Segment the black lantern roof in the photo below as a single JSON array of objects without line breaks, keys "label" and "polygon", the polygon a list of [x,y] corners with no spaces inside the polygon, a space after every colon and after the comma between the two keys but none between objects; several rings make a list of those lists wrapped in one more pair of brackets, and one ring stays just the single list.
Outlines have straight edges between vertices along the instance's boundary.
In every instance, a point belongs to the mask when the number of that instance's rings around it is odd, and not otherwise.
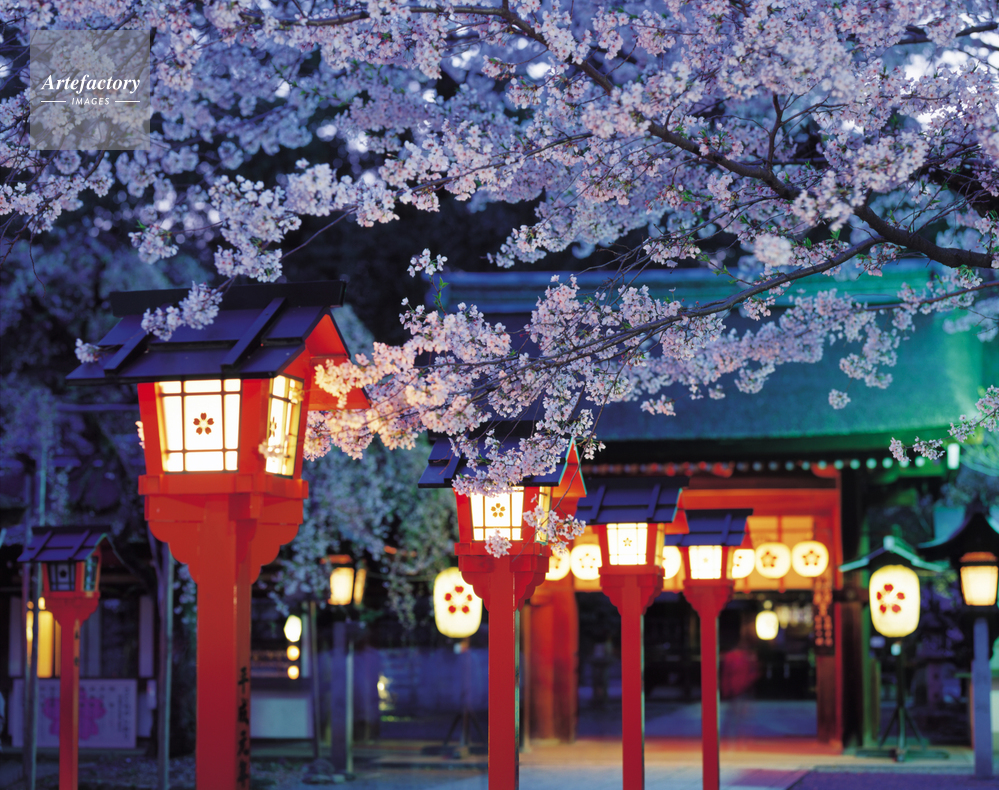
[{"label": "black lantern roof", "polygon": [[920,544],[917,548],[922,556],[929,560],[951,560],[955,565],[964,554],[972,552],[989,552],[999,557],[999,532],[990,522],[985,512],[979,507],[971,507],[966,514],[964,522],[949,538]]},{"label": "black lantern roof", "polygon": [[22,562],[79,562],[88,560],[103,540],[107,540],[110,548],[110,542],[106,528],[97,526],[61,527],[41,529],[34,531],[31,541],[24,549],[18,560]]},{"label": "black lantern roof", "polygon": [[745,535],[747,519],[753,514],[753,509],[683,509],[682,514],[690,531],[686,534],[666,534],[664,541],[665,545],[689,546],[718,545],[732,547],[738,547],[742,545]]},{"label": "black lantern roof", "polygon": [[212,324],[202,329],[179,327],[166,342],[143,330],[141,324],[144,311],[175,304],[187,296],[187,290],[177,289],[114,293],[110,297],[113,314],[121,319],[98,344],[104,353],[99,362],[83,364],[66,377],[71,383],[135,383],[176,379],[271,378],[279,374],[306,349],[305,341],[323,317],[330,314],[330,308],[342,305],[345,285],[341,280],[320,282],[233,286],[223,296],[218,314]]},{"label": "black lantern roof", "polygon": [[627,523],[667,523],[675,521],[681,488],[688,480],[683,477],[633,477],[623,478],[590,479],[589,483],[590,493],[579,501],[576,513],[576,518],[589,524]]},{"label": "black lantern roof", "polygon": [[924,559],[902,538],[892,535],[884,536],[883,546],[856,560],[839,566],[839,570],[845,572],[864,569],[875,570],[881,567],[901,561],[905,564],[917,569],[937,572],[946,570],[946,564],[930,562]]},{"label": "black lantern roof", "polygon": [[[446,437],[434,437],[428,464],[419,481],[418,488],[451,488],[455,477],[462,474],[473,475],[474,471],[464,455],[456,455],[452,450],[450,440]],[[547,474],[524,477],[520,484],[524,486],[559,486],[570,465],[570,461],[577,462],[577,454],[574,442],[570,442],[564,453],[559,458],[553,471]],[[504,426],[503,435],[507,437],[498,441],[501,453],[516,451],[519,447],[520,438],[530,426],[530,422]],[[480,455],[478,466],[488,465],[488,461],[485,457],[485,438],[479,438],[478,443]]]}]

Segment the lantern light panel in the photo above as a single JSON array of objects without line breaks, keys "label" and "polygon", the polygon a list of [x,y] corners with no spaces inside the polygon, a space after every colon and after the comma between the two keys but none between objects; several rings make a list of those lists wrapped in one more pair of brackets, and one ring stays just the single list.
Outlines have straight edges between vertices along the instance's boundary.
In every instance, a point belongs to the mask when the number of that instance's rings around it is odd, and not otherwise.
[{"label": "lantern light panel", "polygon": [[568,552],[560,553],[553,552],[549,565],[549,569],[544,578],[548,581],[557,581],[566,577],[570,571],[570,558]]},{"label": "lantern light panel", "polygon": [[748,577],[755,568],[755,552],[751,549],[736,549],[733,553],[731,575],[733,579],[740,579]]},{"label": "lantern light panel", "polygon": [[333,569],[330,575],[330,597],[328,602],[332,605],[341,606],[349,605],[353,599],[355,579],[354,569],[349,566],[340,566]]},{"label": "lantern light panel", "polygon": [[70,592],[75,590],[76,570],[76,561],[69,561],[67,562],[50,562],[46,563],[48,569],[49,583],[49,588],[51,591]]},{"label": "lantern light panel", "polygon": [[167,472],[237,471],[241,382],[237,379],[215,380],[170,381],[157,383],[157,389],[163,434],[163,468]]},{"label": "lantern light panel", "polygon": [[609,565],[644,565],[647,561],[648,523],[632,523],[616,524],[606,524],[609,560]]},{"label": "lantern light panel", "polygon": [[353,602],[355,606],[361,606],[363,602],[366,580],[367,571],[365,567],[359,567],[355,572],[353,588]]},{"label": "lantern light panel", "polygon": [[766,542],[756,548],[756,569],[763,577],[771,579],[779,579],[785,576],[791,568],[791,552],[785,544],[778,542]]},{"label": "lantern light panel", "polygon": [[599,570],[602,564],[599,546],[594,544],[587,543],[574,546],[570,553],[570,566],[573,574],[579,579],[585,581],[593,581],[598,579],[600,575]]},{"label": "lantern light panel", "polygon": [[663,546],[663,552],[662,563],[664,571],[664,578],[668,580],[674,578],[679,572],[682,567],[682,555],[679,549],[675,546]]},{"label": "lantern light panel", "polygon": [[488,535],[497,533],[511,541],[522,541],[522,527],[524,492],[523,488],[517,488],[508,493],[491,496],[472,494],[470,498],[473,532],[473,540],[484,541]]},{"label": "lantern light panel", "polygon": [[883,636],[891,638],[900,638],[912,633],[918,625],[920,613],[920,588],[918,578],[914,571],[907,567],[899,565],[891,565],[880,568],[871,575],[869,584],[870,608],[873,626]]},{"label": "lantern light panel", "polygon": [[271,382],[267,429],[267,439],[260,449],[266,457],[265,472],[291,477],[294,473],[300,417],[301,403],[303,399],[303,383],[299,380],[284,376],[276,376]]},{"label": "lantern light panel", "polygon": [[475,594],[471,586],[463,578],[458,568],[452,567],[440,572],[435,579],[433,593],[433,601],[435,622],[438,629],[444,636],[459,639],[466,638],[476,633],[480,627],[482,615],[482,599]]},{"label": "lantern light panel", "polygon": [[688,546],[691,579],[713,580],[722,579],[722,569],[723,547],[719,545]]},{"label": "lantern light panel", "polygon": [[997,599],[997,587],[999,587],[999,560],[990,552],[968,552],[960,558],[960,573],[962,593],[966,606],[995,606]]},{"label": "lantern light panel", "polygon": [[775,639],[779,632],[780,623],[777,613],[771,610],[765,610],[757,613],[755,624],[757,637],[762,640],[767,641]]},{"label": "lantern light panel", "polygon": [[819,541],[810,540],[797,543],[791,550],[791,564],[795,572],[801,576],[808,578],[818,577],[824,573],[829,563],[829,552],[827,547]]}]

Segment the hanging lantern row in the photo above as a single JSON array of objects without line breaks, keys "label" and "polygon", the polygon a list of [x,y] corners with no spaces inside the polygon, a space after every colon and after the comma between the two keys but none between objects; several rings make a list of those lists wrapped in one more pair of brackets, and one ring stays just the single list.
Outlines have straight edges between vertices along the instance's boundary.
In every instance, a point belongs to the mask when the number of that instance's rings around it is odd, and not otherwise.
[{"label": "hanging lantern row", "polygon": [[[828,567],[829,555],[827,547],[819,541],[810,540],[797,543],[792,549],[780,542],[767,542],[754,549],[737,548],[731,551],[732,560],[730,574],[731,579],[745,579],[755,570],[766,578],[781,579],[792,569],[800,576],[810,579],[822,575]],[[601,559],[599,547],[593,543],[576,544],[566,557],[553,556],[546,580],[555,581],[562,579],[571,571],[575,577],[583,581],[593,581],[599,578]],[[635,564],[634,560],[646,551],[649,532],[647,524],[607,524],[611,565]],[[691,557],[692,578],[720,578],[721,552],[718,547],[695,547]],[[673,579],[684,565],[681,550],[675,546],[661,546],[661,534],[657,552],[661,552],[661,561],[665,579]]]}]

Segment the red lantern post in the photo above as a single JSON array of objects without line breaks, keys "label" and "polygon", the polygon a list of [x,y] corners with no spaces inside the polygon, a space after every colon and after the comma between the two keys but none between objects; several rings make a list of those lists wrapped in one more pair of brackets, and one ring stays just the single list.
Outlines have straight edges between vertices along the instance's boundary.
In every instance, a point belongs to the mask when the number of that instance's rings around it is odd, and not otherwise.
[{"label": "red lantern post", "polygon": [[[201,790],[232,790],[249,787],[250,741],[250,588],[260,571],[297,532],[308,487],[301,474],[308,411],[344,407],[313,384],[316,365],[348,357],[329,308],[342,304],[343,282],[235,286],[225,294],[216,321],[206,329],[179,328],[168,341],[157,340],[140,328],[144,311],[182,299],[184,291],[157,291],[112,295],[112,307],[122,320],[99,344],[107,355],[98,363],[86,364],[69,376],[75,382],[138,383],[147,473],[138,481],[151,531],[169,546],[176,559],[187,564],[198,589],[197,787]],[[368,405],[364,394],[355,391],[345,402],[348,409]]]},{"label": "red lantern post", "polygon": [[102,553],[110,550],[110,544],[102,531],[88,527],[49,529],[35,533],[30,543],[19,558],[20,562],[38,562],[42,564],[43,587],[46,606],[62,629],[59,716],[59,790],[76,790],[78,782],[79,712],[79,678],[80,625],[97,609],[99,601],[99,578]]},{"label": "red lantern post", "polygon": [[730,598],[735,583],[727,574],[730,551],[742,544],[747,518],[753,510],[686,510],[684,515],[690,532],[676,541],[681,547],[685,567],[684,596],[695,610],[700,620],[701,662],[702,752],[703,790],[720,790],[718,662],[718,616]]},{"label": "red lantern post", "polygon": [[[491,497],[457,494],[459,542],[454,545],[462,576],[473,588],[489,612],[488,697],[488,762],[489,787],[493,790],[515,790],[519,785],[519,679],[517,629],[517,610],[543,581],[549,566],[550,547],[535,540],[535,530],[524,521],[524,516],[540,505],[545,512],[555,510],[563,515],[573,515],[576,503],[585,492],[575,445],[571,442],[564,459],[553,474],[525,479],[521,488]],[[452,454],[449,441],[443,438],[435,443],[427,469],[419,482],[421,487],[450,487],[455,476],[465,470],[465,460]],[[493,557],[486,549],[487,539],[496,533],[510,541],[509,553]],[[501,443],[512,447],[518,441],[514,439]]]},{"label": "red lantern post", "polygon": [[599,480],[594,491],[580,502],[577,515],[591,524],[598,537],[601,555],[600,586],[621,614],[622,732],[622,769],[624,790],[642,790],[644,786],[644,653],[643,636],[644,612],[663,589],[662,547],[668,521],[678,534],[686,531],[686,524],[676,518],[680,486],[686,482],[685,478],[660,479],[656,478],[628,479]]}]

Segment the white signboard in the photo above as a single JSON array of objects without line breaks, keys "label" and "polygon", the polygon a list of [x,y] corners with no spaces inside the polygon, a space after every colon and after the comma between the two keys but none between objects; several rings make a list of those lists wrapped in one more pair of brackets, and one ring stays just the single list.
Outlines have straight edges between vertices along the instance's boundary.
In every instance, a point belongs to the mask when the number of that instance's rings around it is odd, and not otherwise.
[{"label": "white signboard", "polygon": [[[133,679],[114,680],[110,679],[80,679],[79,748],[136,748],[137,681]],[[38,747],[57,747],[59,743],[59,679],[41,679],[39,686]],[[15,748],[23,747],[23,705],[24,679],[15,679],[8,711],[8,730]]]}]

